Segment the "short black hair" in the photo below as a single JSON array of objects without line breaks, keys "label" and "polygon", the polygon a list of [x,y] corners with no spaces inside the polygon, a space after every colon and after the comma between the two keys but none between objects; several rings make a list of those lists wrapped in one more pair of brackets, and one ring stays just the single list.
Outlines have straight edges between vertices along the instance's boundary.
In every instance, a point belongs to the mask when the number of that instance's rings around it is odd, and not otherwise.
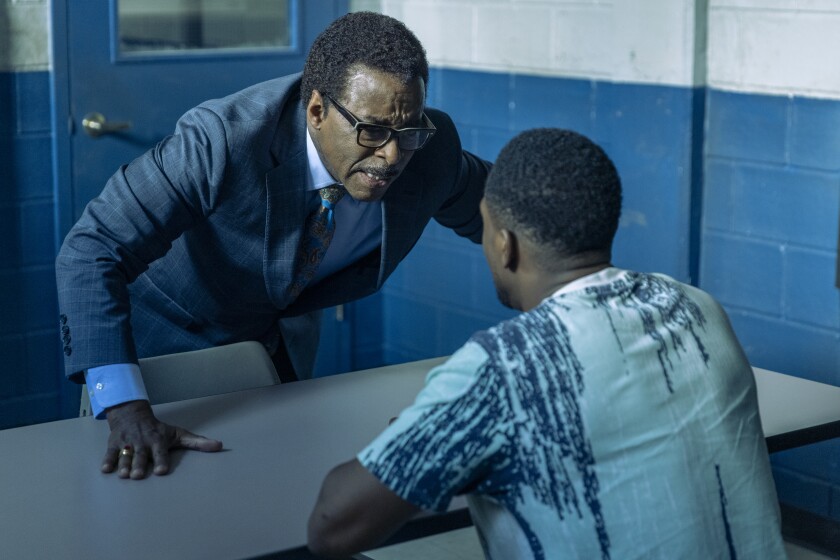
[{"label": "short black hair", "polygon": [[327,27],[315,40],[308,54],[304,68],[301,86],[301,101],[306,107],[314,90],[340,97],[345,92],[350,68],[359,65],[364,65],[397,77],[406,84],[417,78],[423,78],[425,88],[428,84],[429,72],[425,50],[415,35],[401,22],[389,16],[372,12],[353,12],[340,17]]},{"label": "short black hair", "polygon": [[486,182],[485,199],[488,209],[500,226],[526,237],[539,246],[561,256],[572,256],[593,251],[610,251],[620,218],[622,197],[620,179],[614,164],[603,150],[587,137],[572,131],[554,128],[539,128],[526,131],[513,138],[501,151]]}]

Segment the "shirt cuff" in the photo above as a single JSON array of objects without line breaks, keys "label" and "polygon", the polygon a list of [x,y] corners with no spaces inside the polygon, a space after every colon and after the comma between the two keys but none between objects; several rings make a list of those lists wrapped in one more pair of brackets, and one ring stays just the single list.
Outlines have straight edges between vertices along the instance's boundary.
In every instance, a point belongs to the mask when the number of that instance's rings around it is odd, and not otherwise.
[{"label": "shirt cuff", "polygon": [[85,377],[92,410],[96,419],[105,419],[105,409],[116,405],[135,400],[148,400],[147,392],[138,365],[131,363],[126,364],[114,364],[91,368],[85,371]]}]

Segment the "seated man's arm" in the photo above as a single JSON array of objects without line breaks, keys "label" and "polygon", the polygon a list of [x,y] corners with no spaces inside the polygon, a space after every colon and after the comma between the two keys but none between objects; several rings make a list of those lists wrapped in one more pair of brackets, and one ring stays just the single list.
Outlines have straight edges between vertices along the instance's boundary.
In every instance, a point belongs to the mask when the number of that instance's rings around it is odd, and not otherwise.
[{"label": "seated man's arm", "polygon": [[341,558],[377,546],[422,509],[401,498],[372,475],[356,458],[334,468],[325,478],[317,502],[308,522],[308,546],[315,554],[335,558]]},{"label": "seated man's arm", "polygon": [[330,557],[341,557],[374,548],[420,511],[445,512],[454,496],[476,486],[478,480],[486,476],[503,439],[495,436],[496,431],[509,432],[510,424],[495,417],[499,408],[493,401],[497,399],[499,391],[492,390],[475,393],[470,390],[487,355],[480,346],[468,343],[443,364],[433,369],[427,376],[426,384],[411,406],[402,411],[398,417],[353,460],[339,465],[327,475],[308,524],[308,545],[314,553]]}]

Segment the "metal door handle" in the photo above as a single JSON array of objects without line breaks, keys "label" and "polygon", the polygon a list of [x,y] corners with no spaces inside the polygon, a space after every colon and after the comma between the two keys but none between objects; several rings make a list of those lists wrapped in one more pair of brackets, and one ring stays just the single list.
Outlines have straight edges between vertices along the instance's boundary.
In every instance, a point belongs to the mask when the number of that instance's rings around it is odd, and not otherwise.
[{"label": "metal door handle", "polygon": [[82,125],[85,132],[91,137],[96,138],[102,135],[112,133],[130,128],[132,125],[132,121],[112,122],[108,122],[105,116],[97,112],[91,112],[84,116],[82,120]]}]

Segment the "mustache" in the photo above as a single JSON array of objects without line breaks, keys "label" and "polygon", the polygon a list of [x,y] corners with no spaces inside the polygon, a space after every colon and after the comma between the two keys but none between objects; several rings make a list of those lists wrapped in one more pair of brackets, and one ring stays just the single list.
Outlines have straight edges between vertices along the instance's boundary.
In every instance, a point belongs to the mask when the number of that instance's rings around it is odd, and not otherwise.
[{"label": "mustache", "polygon": [[367,166],[359,169],[359,171],[372,175],[378,178],[385,179],[389,179],[397,176],[400,174],[400,170],[394,167],[379,167]]}]

